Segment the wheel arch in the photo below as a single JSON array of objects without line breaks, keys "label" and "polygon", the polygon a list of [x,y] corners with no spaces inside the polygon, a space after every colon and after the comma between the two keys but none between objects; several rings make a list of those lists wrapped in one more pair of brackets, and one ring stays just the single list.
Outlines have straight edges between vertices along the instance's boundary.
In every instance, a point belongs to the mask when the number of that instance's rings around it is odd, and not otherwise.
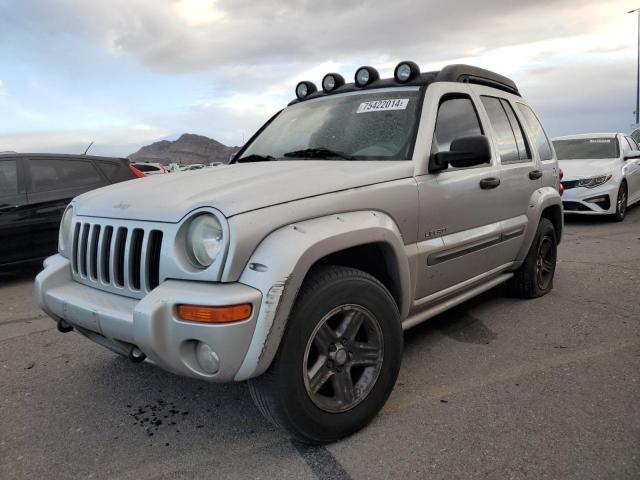
[{"label": "wheel arch", "polygon": [[559,243],[562,236],[564,221],[563,217],[562,202],[560,195],[556,189],[552,187],[544,187],[535,191],[530,199],[527,211],[527,226],[524,233],[524,237],[522,245],[516,257],[517,267],[524,260],[534,239],[541,218],[547,218],[552,222],[557,233],[557,243]]},{"label": "wheel arch", "polygon": [[[302,284],[312,268],[325,264],[337,264],[361,269],[374,276],[387,287],[397,303],[401,318],[407,317],[411,302],[411,285],[409,264],[401,234],[396,224],[389,215],[376,211],[357,211],[316,218],[283,227],[273,232],[263,240],[251,257],[240,278],[240,282],[258,289],[264,294],[260,312],[249,350],[235,379],[241,381],[259,375],[267,369],[276,353],[287,323],[288,316]],[[383,265],[371,265],[378,259],[380,254]]]}]

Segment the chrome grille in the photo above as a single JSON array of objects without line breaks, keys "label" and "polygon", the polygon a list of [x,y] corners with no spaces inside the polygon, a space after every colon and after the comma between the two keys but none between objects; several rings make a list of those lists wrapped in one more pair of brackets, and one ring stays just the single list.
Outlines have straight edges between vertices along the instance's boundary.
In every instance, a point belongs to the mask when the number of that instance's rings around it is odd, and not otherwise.
[{"label": "chrome grille", "polygon": [[106,224],[102,221],[77,221],[73,230],[72,249],[72,268],[74,278],[82,283],[129,296],[140,297],[157,287],[160,281],[160,258],[163,234],[161,230],[144,227]]}]

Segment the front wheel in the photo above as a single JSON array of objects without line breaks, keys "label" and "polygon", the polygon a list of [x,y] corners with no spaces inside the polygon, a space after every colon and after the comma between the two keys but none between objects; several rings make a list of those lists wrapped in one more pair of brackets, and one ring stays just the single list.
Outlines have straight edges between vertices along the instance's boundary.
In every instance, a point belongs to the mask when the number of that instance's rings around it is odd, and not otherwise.
[{"label": "front wheel", "polygon": [[249,381],[249,388],[259,410],[275,424],[287,430],[294,437],[306,443],[327,443],[347,436],[367,425],[383,406],[394,386],[400,367],[403,343],[403,337],[397,305],[387,289],[374,277],[359,270],[331,265],[315,271],[305,281],[291,314],[278,352],[268,371],[261,376]]},{"label": "front wheel", "polygon": [[623,182],[620,186],[618,192],[616,202],[616,211],[613,216],[613,220],[618,222],[623,221],[626,215],[628,196],[626,183]]},{"label": "front wheel", "polygon": [[508,283],[509,290],[512,295],[523,298],[535,298],[547,294],[553,287],[553,280],[555,272],[557,255],[557,243],[555,230],[552,223],[546,218],[541,218],[533,242],[523,263]]}]

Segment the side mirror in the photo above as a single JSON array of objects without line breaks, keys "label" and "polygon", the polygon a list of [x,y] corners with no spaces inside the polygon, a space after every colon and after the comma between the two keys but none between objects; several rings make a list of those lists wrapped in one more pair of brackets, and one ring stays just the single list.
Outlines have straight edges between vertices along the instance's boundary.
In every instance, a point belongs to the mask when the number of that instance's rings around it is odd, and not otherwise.
[{"label": "side mirror", "polygon": [[635,159],[640,158],[640,151],[638,150],[632,150],[625,154],[624,156],[624,160]]},{"label": "side mirror", "polygon": [[448,152],[439,152],[433,155],[430,160],[429,167],[429,172],[437,172],[446,169],[450,165],[455,168],[464,168],[479,165],[490,162],[491,158],[491,150],[488,138],[483,135],[476,135],[458,138],[452,141]]}]

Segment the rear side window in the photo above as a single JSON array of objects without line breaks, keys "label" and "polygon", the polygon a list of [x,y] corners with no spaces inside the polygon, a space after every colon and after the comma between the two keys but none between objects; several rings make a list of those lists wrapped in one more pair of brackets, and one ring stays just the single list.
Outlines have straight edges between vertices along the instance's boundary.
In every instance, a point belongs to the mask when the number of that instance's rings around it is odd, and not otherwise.
[{"label": "rear side window", "polygon": [[157,167],[153,165],[143,164],[134,164],[135,168],[142,172],[156,172],[161,170]]},{"label": "rear side window", "polygon": [[115,161],[98,160],[94,160],[95,163],[105,176],[112,182],[118,182],[135,178],[135,176],[130,169],[125,166],[123,162]]},{"label": "rear side window", "polygon": [[0,160],[0,197],[14,195],[18,194],[17,162],[14,158],[7,160]]},{"label": "rear side window", "polygon": [[534,112],[526,105],[519,103],[517,105],[524,118],[531,136],[531,139],[538,153],[541,160],[553,160],[553,155],[549,140],[546,135],[542,126]]},{"label": "rear side window", "polygon": [[44,192],[63,189],[85,187],[102,183],[105,183],[99,173],[91,162],[82,160],[52,159],[32,159],[29,163],[29,168],[31,180],[30,186],[32,192]]},{"label": "rear side window", "polygon": [[520,155],[515,135],[510,120],[499,98],[482,96],[482,101],[490,120],[498,147],[501,163],[511,163],[520,161]]},{"label": "rear side window", "polygon": [[638,146],[636,142],[633,138],[629,137],[625,137],[630,146],[632,150],[638,150]]},{"label": "rear side window", "polygon": [[468,136],[482,135],[483,133],[476,111],[470,99],[471,98],[450,98],[442,102],[438,110],[432,146],[432,154],[449,151],[451,143],[455,139]]}]

